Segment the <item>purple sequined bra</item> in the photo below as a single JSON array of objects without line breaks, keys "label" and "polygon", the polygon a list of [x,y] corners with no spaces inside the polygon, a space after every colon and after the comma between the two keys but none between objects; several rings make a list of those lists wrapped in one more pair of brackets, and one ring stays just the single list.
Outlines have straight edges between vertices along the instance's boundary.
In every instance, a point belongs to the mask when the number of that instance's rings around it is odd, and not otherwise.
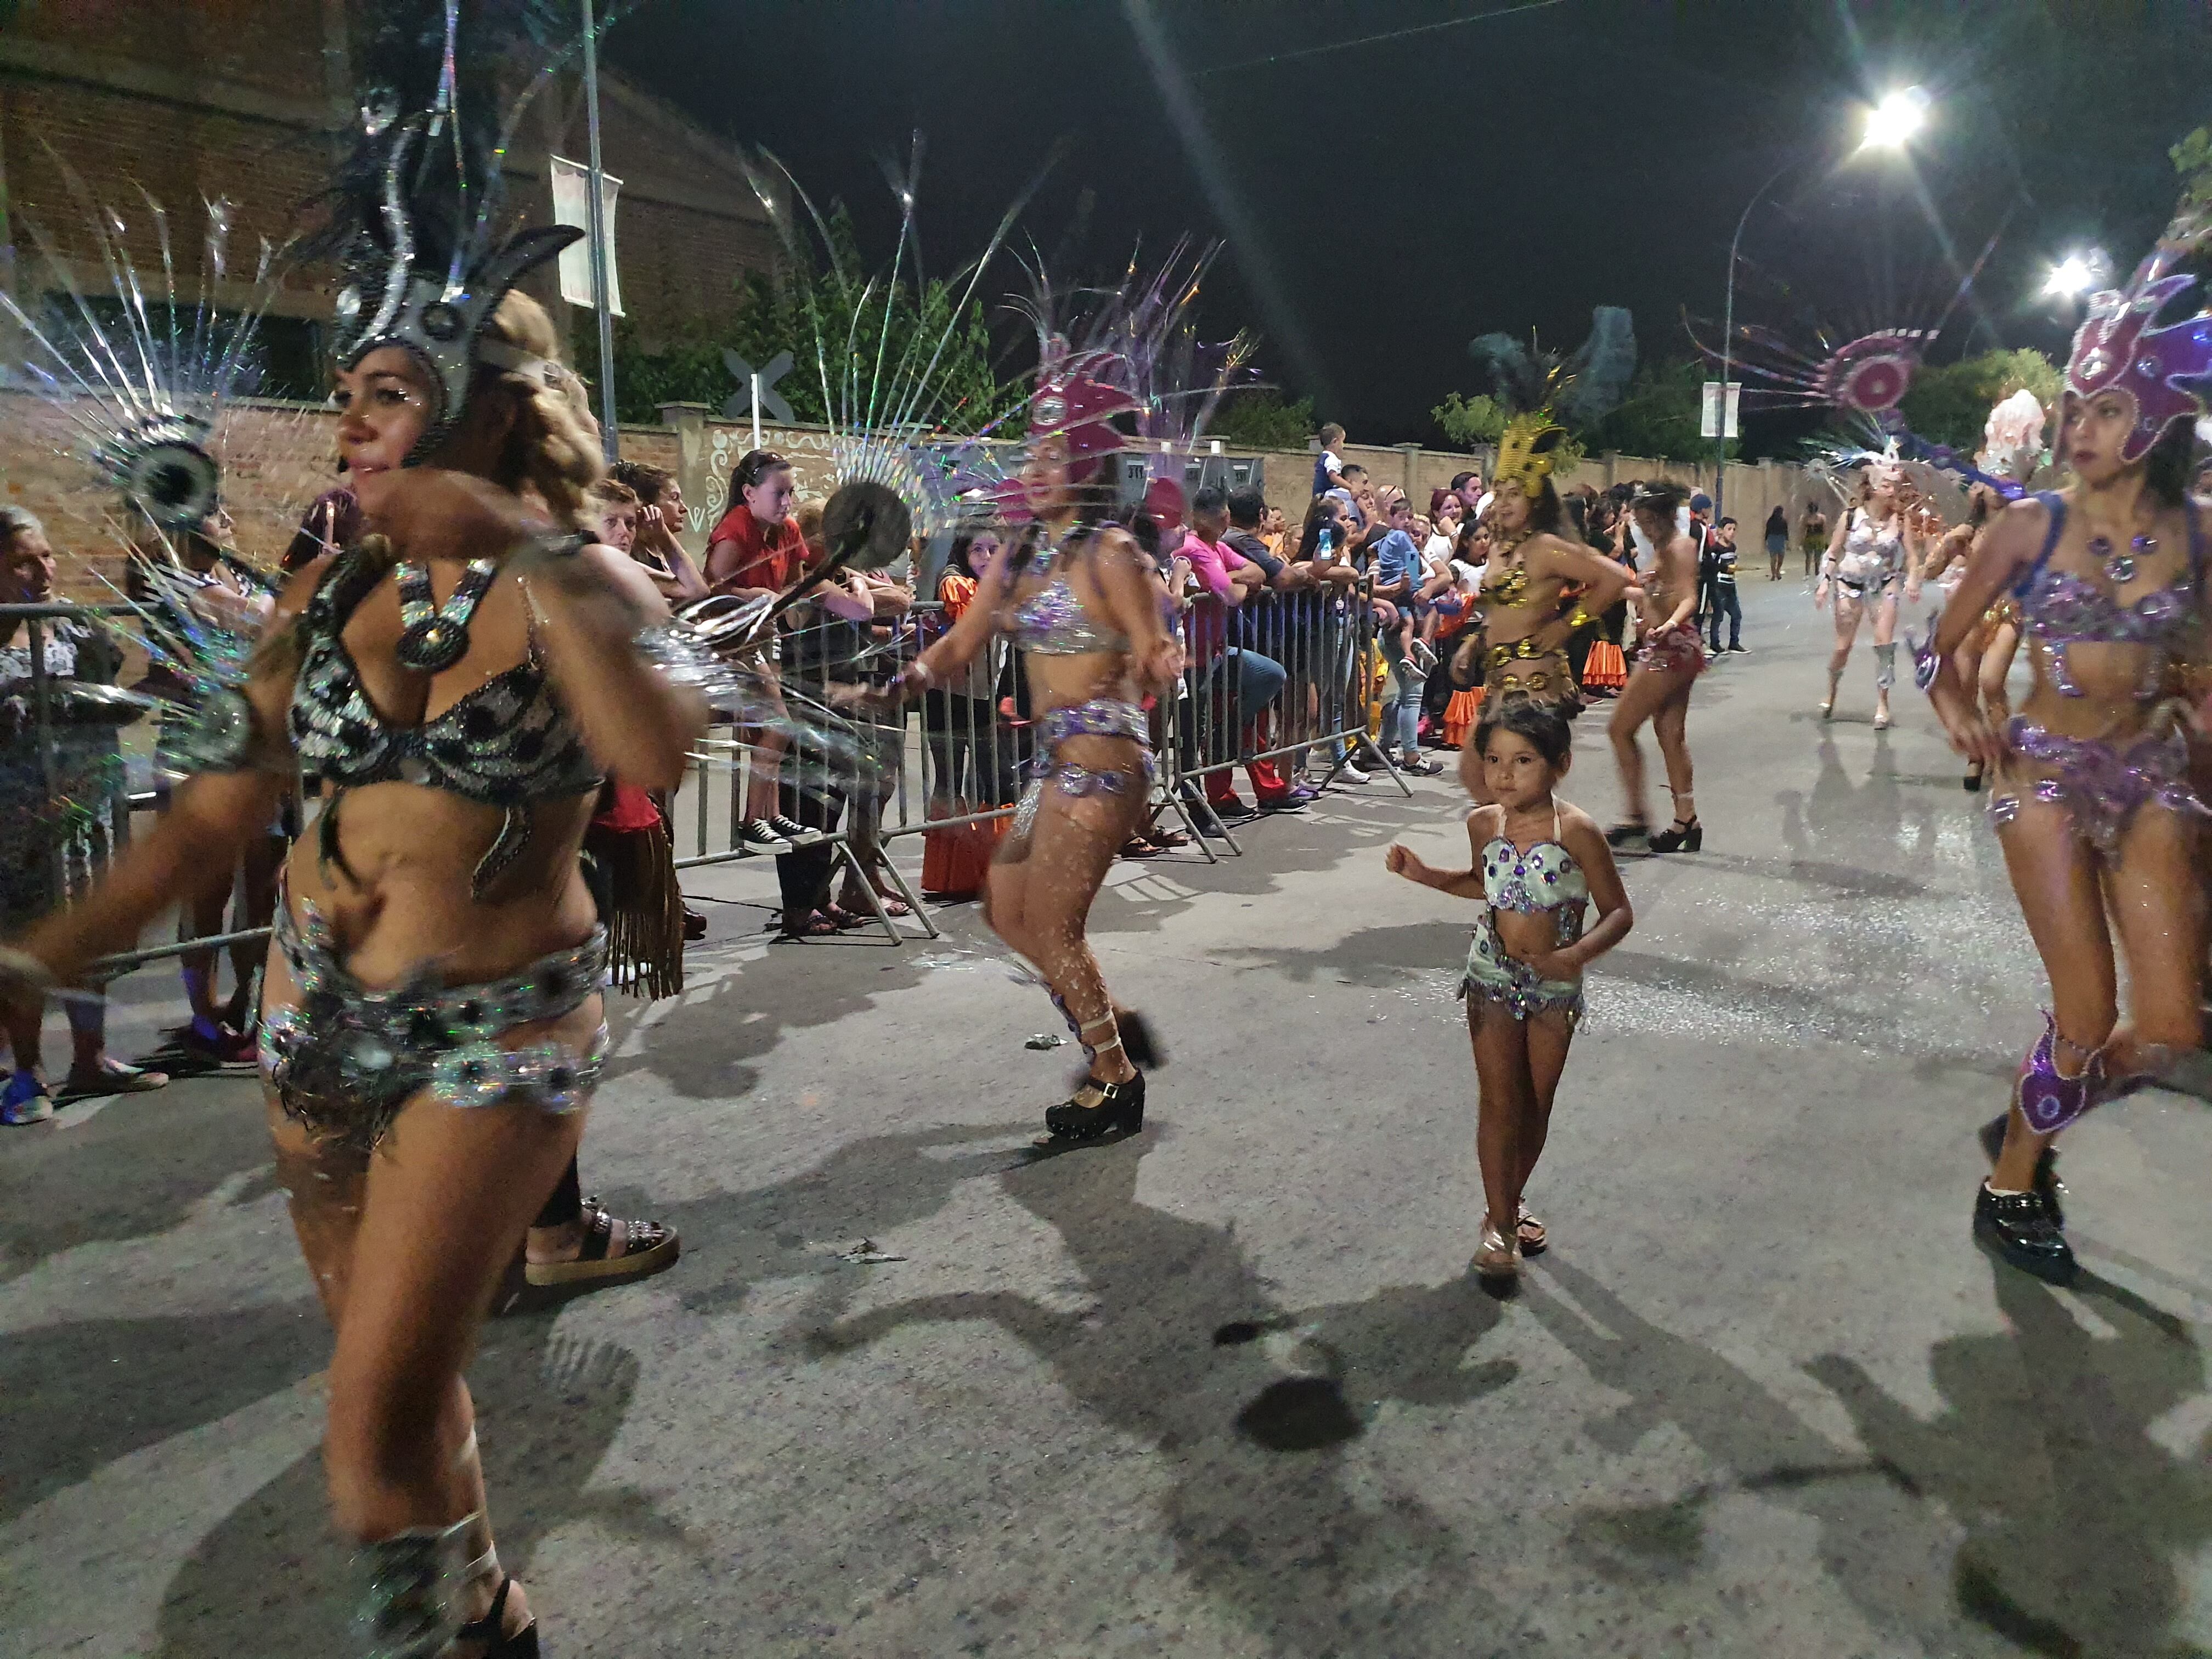
[{"label": "purple sequined bra", "polygon": [[1091,621],[1088,610],[1061,573],[1055,573],[1045,587],[1013,607],[1009,617],[1010,630],[1022,649],[1041,655],[1073,655],[1106,652],[1127,652],[1130,643],[1127,636],[1115,630],[1100,628]]},{"label": "purple sequined bra", "polygon": [[[2156,654],[2147,665],[2136,695],[2142,701],[2155,699],[2163,680],[2166,656],[2181,647],[2195,608],[2202,557],[2199,532],[2191,506],[2188,568],[2173,582],[2131,604],[2124,604],[2095,583],[2075,573],[2051,568],[2048,563],[2063,529],[2067,504],[2054,493],[2038,495],[2050,517],[2045,543],[2033,567],[2015,587],[2027,636],[2041,646],[2049,679],[2062,696],[2085,696],[2069,672],[2067,647],[2074,644],[2124,644],[2151,647]],[[2132,558],[2118,555],[2123,572],[2132,572]]]}]

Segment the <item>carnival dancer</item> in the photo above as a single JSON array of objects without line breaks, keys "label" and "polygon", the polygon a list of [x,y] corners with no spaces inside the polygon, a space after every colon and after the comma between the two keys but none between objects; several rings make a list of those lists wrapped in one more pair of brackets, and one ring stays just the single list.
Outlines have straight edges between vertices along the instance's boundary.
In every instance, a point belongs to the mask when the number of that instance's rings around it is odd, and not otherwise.
[{"label": "carnival dancer", "polygon": [[1111,1000],[1084,929],[1105,872],[1145,817],[1154,768],[1144,698],[1170,690],[1182,669],[1182,649],[1163,624],[1160,592],[1130,533],[1114,520],[1109,457],[1125,443],[1112,417],[1134,410],[1127,359],[1107,349],[1073,350],[1051,337],[1031,405],[1028,457],[1012,501],[1028,523],[989,559],[967,611],[884,691],[853,700],[908,701],[957,679],[998,631],[1010,635],[1028,664],[1037,755],[1009,831],[988,874],[985,916],[996,933],[1036,969],[1090,1059],[1088,1076],[1069,1100],[1048,1109],[1046,1144],[1070,1144],[1141,1130],[1146,1085],[1141,1066],[1158,1064],[1158,1051],[1143,1019]]},{"label": "carnival dancer", "polygon": [[206,686],[199,730],[173,745],[197,773],[177,789],[172,811],[86,898],[35,928],[6,959],[15,988],[70,981],[210,872],[227,875],[298,775],[321,794],[321,817],[287,862],[264,981],[262,1052],[277,1162],[302,1249],[336,1332],[325,1456],[337,1524],[359,1543],[363,1643],[379,1657],[536,1654],[535,1620],[494,1550],[464,1364],[493,1290],[576,1145],[607,1045],[599,987],[606,945],[579,869],[579,844],[611,764],[645,787],[674,787],[704,713],[700,694],[679,682],[712,669],[648,625],[659,600],[631,562],[574,533],[599,453],[559,390],[556,330],[514,282],[577,235],[551,228],[496,240],[496,152],[476,95],[505,58],[465,44],[453,75],[397,23],[380,39],[363,137],[333,191],[327,246],[346,269],[337,330],[338,441],[371,536],[294,577],[243,679]]},{"label": "carnival dancer", "polygon": [[[1491,550],[1475,598],[1484,624],[1455,655],[1455,682],[1473,684],[1479,650],[1486,710],[1509,696],[1527,696],[1571,720],[1582,709],[1567,649],[1571,635],[1629,592],[1633,580],[1625,568],[1587,546],[1575,532],[1552,480],[1559,446],[1568,434],[1540,410],[1510,421],[1501,438],[1489,517]],[[1462,750],[1461,780],[1478,801],[1487,800],[1479,750]]]},{"label": "carnival dancer", "polygon": [[[1655,853],[1702,849],[1702,829],[1695,808],[1692,766],[1686,735],[1686,715],[1693,683],[1706,664],[1696,623],[1698,554],[1679,518],[1687,497],[1680,486],[1660,482],[1640,486],[1630,504],[1635,525],[1656,551],[1653,566],[1636,599],[1638,637],[1627,684],[1621,693],[1608,726],[1626,805],[1626,818],[1606,833],[1613,848],[1646,848]],[[1666,831],[1650,833],[1643,758],[1638,734],[1648,720],[1662,750],[1673,802],[1673,823]]]},{"label": "carnival dancer", "polygon": [[[2018,501],[1995,518],[1919,665],[1953,745],[1990,775],[1990,808],[2018,900],[2050,979],[2053,1006],[2020,1073],[2009,1111],[1982,1132],[1994,1169],[1976,1195],[1974,1234],[2009,1262],[2054,1282],[2073,1276],[2051,1149],[2056,1135],[2092,1108],[2153,1081],[2180,1052],[2200,1045],[2205,945],[2203,905],[2192,860],[2204,807],[2192,789],[2173,690],[2179,670],[2203,662],[2206,544],[2200,505],[2189,495],[2193,431],[2212,355],[2203,313],[2155,327],[2155,318],[2193,283],[2174,267],[2203,248],[2212,222],[2201,205],[2179,216],[2124,290],[2098,294],[2074,343],[2063,390],[2057,451],[2073,469],[2072,485]],[[2034,683],[2021,714],[1994,728],[1961,676],[1956,653],[1973,623],[2007,592],[2019,603]],[[2130,1018],[2120,1019],[2116,981],[2125,961]]]},{"label": "carnival dancer", "polygon": [[[1583,1002],[1582,979],[1587,963],[1620,943],[1633,925],[1632,912],[1605,836],[1586,812],[1554,797],[1571,763],[1571,732],[1564,714],[1525,696],[1486,704],[1474,743],[1488,797],[1468,819],[1471,866],[1453,872],[1430,866],[1401,843],[1387,849],[1386,868],[1411,880],[1487,905],[1468,952],[1462,984],[1479,1085],[1477,1148],[1487,1207],[1473,1267],[1485,1278],[1517,1275],[1522,1260],[1547,1248],[1547,1230],[1524,1203],[1525,1190],[1543,1151],[1556,1092]],[[1584,931],[1585,910],[1594,902],[1597,920]]]},{"label": "carnival dancer", "polygon": [[[2017,500],[2042,460],[2045,411],[2033,393],[2022,387],[1993,406],[1985,422],[1984,444],[1966,486],[1967,517],[1938,538],[1923,573],[1923,582],[1937,582],[1948,610],[1969,567],[1971,556],[2008,500]],[[2007,684],[2021,635],[2017,603],[2006,594],[1989,607],[1969,629],[1956,653],[1960,683],[1977,693],[1984,721],[1996,730],[2010,716]],[[1969,793],[1979,793],[1984,779],[1978,759],[1970,761],[1962,783]]]},{"label": "carnival dancer", "polygon": [[1918,599],[1924,556],[1911,517],[1900,501],[1901,476],[1893,459],[1869,459],[1862,472],[1856,501],[1842,514],[1824,559],[1814,593],[1815,608],[1824,608],[1834,592],[1836,641],[1828,665],[1827,694],[1820,707],[1823,720],[1832,718],[1839,684],[1863,617],[1871,617],[1876,666],[1876,707],[1873,725],[1880,732],[1891,725],[1890,691],[1895,681],[1895,639],[1900,586],[1907,600]]}]

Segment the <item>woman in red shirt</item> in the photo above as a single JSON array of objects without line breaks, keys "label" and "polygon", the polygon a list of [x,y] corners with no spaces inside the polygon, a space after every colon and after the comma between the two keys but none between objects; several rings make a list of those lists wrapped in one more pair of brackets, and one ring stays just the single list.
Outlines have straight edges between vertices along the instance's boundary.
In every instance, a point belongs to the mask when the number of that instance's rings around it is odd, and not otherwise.
[{"label": "woman in red shirt", "polygon": [[[711,534],[704,574],[711,592],[744,599],[779,593],[798,575],[805,557],[805,543],[791,517],[796,489],[790,463],[772,451],[747,452],[732,471],[727,508]],[[740,729],[752,752],[744,817],[737,829],[740,843],[756,852],[778,854],[790,852],[793,842],[813,833],[779,812],[780,765],[788,738],[773,726]]]}]

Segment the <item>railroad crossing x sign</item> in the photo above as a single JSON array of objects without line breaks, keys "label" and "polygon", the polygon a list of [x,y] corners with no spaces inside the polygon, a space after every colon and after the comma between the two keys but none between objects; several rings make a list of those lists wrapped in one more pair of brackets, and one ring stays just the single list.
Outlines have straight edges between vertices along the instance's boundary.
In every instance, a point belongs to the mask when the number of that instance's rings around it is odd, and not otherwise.
[{"label": "railroad crossing x sign", "polygon": [[754,413],[754,397],[757,389],[761,415],[787,425],[794,419],[788,404],[773,387],[793,366],[793,356],[788,349],[779,353],[759,370],[757,380],[751,366],[734,351],[726,349],[722,351],[723,362],[740,389],[726,403],[722,413],[726,419],[741,420]]}]

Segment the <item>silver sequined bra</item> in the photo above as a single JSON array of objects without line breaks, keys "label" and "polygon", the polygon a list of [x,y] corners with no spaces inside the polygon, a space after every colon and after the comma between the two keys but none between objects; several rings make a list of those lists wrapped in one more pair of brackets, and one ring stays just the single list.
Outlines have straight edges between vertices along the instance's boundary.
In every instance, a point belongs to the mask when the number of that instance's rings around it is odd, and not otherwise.
[{"label": "silver sequined bra", "polygon": [[319,1134],[366,1150],[374,1147],[408,1100],[425,1090],[458,1107],[480,1107],[517,1094],[557,1115],[584,1105],[604,1066],[609,1033],[603,1023],[583,1053],[555,1041],[506,1048],[498,1039],[518,1026],[560,1018],[598,992],[607,965],[606,932],[599,927],[581,945],[545,956],[501,980],[447,988],[427,965],[398,987],[379,991],[362,985],[341,963],[329,924],[311,902],[301,902],[304,921],[295,920],[289,894],[280,890],[273,932],[300,993],[297,1006],[270,1010],[261,1026],[260,1067],[287,1115]]},{"label": "silver sequined bra", "polygon": [[410,726],[390,724],[372,706],[341,635],[352,611],[382,580],[386,567],[352,551],[343,556],[301,614],[302,657],[288,720],[304,780],[347,788],[392,781],[417,783],[492,806],[512,807],[533,799],[580,794],[599,787],[602,776],[535,655],[492,677],[435,717]]}]

